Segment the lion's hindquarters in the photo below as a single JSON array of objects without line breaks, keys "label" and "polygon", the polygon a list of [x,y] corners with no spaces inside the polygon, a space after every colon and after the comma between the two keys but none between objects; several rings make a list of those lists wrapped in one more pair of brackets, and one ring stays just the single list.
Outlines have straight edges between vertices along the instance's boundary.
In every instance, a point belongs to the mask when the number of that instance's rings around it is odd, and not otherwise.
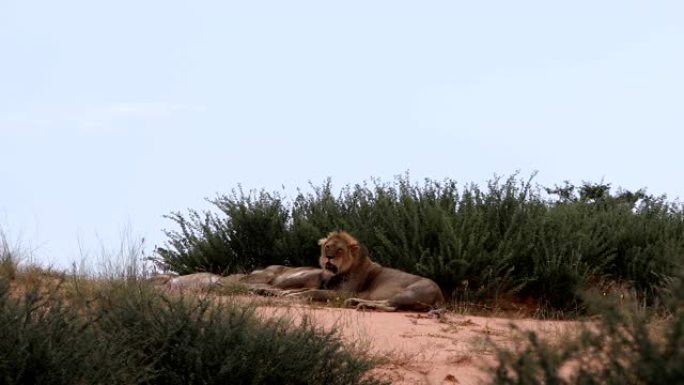
[{"label": "lion's hindquarters", "polygon": [[274,279],[272,283],[271,283],[273,287],[284,290],[297,289],[301,289],[305,288],[310,289],[317,289],[321,286],[322,278],[322,270],[317,268],[300,268],[302,269],[292,271],[282,274]]},{"label": "lion's hindquarters", "polygon": [[166,282],[167,287],[176,290],[183,290],[187,289],[194,290],[206,290],[218,285],[221,279],[219,275],[208,273],[195,273],[181,276],[179,276],[172,278]]},{"label": "lion's hindquarters", "polygon": [[263,269],[255,270],[252,272],[239,278],[239,282],[246,284],[269,284],[278,276],[290,268],[280,265],[272,265]]},{"label": "lion's hindquarters", "polygon": [[432,280],[398,270],[389,268],[383,268],[383,270],[375,279],[367,298],[373,300],[387,300],[390,306],[402,309],[424,311],[439,306],[444,302],[442,293],[439,287]]},{"label": "lion's hindquarters", "polygon": [[389,299],[389,305],[398,308],[422,311],[426,311],[439,306],[444,302],[443,296],[438,286],[432,281],[422,277],[421,279],[410,285],[400,292]]},{"label": "lion's hindquarters", "polygon": [[273,265],[260,270],[256,270],[249,274],[239,278],[239,283],[245,285],[250,292],[261,295],[274,296],[279,296],[286,295],[295,291],[307,289],[316,289],[320,286],[322,269],[311,267],[287,267],[279,265]]}]

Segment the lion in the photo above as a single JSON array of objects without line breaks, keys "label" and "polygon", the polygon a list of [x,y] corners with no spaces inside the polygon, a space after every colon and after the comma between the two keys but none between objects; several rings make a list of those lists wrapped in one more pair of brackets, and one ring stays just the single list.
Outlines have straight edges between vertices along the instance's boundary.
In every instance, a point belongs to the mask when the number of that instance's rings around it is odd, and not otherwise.
[{"label": "lion", "polygon": [[328,275],[323,269],[312,267],[289,267],[278,265],[272,265],[262,269],[256,270],[248,274],[235,274],[224,276],[205,272],[195,273],[180,276],[168,274],[162,274],[151,277],[148,281],[157,285],[161,285],[174,290],[181,290],[206,291],[220,286],[237,284],[243,286],[249,291],[257,294],[268,295],[281,295],[285,293],[293,293],[304,290],[319,288]]},{"label": "lion", "polygon": [[151,278],[151,282],[157,282],[162,283],[169,289],[179,291],[191,290],[192,291],[206,291],[218,285],[221,277],[211,273],[202,272],[198,273],[179,276],[166,275],[167,279],[164,283],[164,276],[159,276]]},{"label": "lion", "polygon": [[246,286],[253,293],[265,295],[279,295],[290,294],[311,289],[317,289],[322,287],[324,282],[329,278],[330,274],[319,268],[313,267],[290,267],[279,265],[271,265],[263,269],[254,271],[249,274],[240,276],[236,275],[225,277],[224,280],[229,280],[233,277],[232,281]]},{"label": "lion", "polygon": [[290,267],[274,265],[246,274],[235,274],[225,277],[207,273],[196,273],[185,276],[165,278],[166,286],[182,288],[187,287],[210,288],[217,285],[238,284],[244,285],[250,292],[263,295],[302,297],[322,301],[346,298],[344,305],[388,311],[402,310],[425,311],[435,309],[444,303],[444,297],[438,285],[430,279],[383,266],[371,260],[367,248],[347,232],[337,229],[318,241],[321,248],[319,260],[320,268],[312,267]]},{"label": "lion", "polygon": [[347,232],[337,229],[318,241],[321,248],[319,263],[323,271],[321,275],[321,288],[306,290],[288,295],[306,297],[315,300],[328,300],[344,296],[346,305],[387,311],[403,310],[424,311],[434,309],[444,303],[444,297],[438,285],[433,280],[391,268],[384,267],[371,260],[367,248]]}]

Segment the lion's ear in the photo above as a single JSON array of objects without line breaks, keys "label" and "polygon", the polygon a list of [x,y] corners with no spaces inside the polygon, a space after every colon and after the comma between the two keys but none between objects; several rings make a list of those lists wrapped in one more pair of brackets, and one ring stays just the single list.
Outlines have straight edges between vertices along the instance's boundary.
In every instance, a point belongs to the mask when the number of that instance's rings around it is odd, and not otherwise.
[{"label": "lion's ear", "polygon": [[327,238],[322,238],[318,240],[318,245],[322,246],[327,240]]},{"label": "lion's ear", "polygon": [[353,253],[357,253],[359,251],[360,247],[361,246],[357,243],[353,243],[348,246],[351,252]]}]

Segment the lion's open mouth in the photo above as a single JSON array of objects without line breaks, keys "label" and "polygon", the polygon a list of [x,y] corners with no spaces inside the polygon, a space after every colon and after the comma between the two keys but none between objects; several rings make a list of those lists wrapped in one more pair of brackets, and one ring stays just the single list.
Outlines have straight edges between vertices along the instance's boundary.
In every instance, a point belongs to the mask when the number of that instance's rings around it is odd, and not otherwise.
[{"label": "lion's open mouth", "polygon": [[330,262],[326,262],[325,267],[326,270],[330,271],[335,274],[338,272],[338,268],[334,264]]}]

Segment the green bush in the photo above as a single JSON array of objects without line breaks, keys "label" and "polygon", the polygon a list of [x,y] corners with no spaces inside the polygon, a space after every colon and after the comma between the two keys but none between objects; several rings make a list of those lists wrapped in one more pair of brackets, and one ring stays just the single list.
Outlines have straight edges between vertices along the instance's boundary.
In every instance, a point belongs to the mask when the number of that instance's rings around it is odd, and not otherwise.
[{"label": "green bush", "polygon": [[167,297],[137,282],[120,280],[106,283],[93,298],[68,299],[61,288],[32,287],[24,295],[12,294],[6,277],[0,277],[0,384],[193,384],[374,384],[378,382],[365,374],[374,364],[343,346],[337,334],[320,330],[308,323],[297,327],[284,320],[263,321],[256,318],[251,311],[224,304],[220,306],[207,299]]},{"label": "green bush", "polygon": [[127,362],[127,355],[131,349],[108,340],[101,339],[89,320],[81,315],[76,309],[66,306],[63,300],[58,297],[42,293],[37,286],[29,288],[22,297],[16,299],[9,296],[9,281],[4,277],[0,277],[0,382],[4,384],[60,384],[117,383],[126,384],[141,383],[142,379],[138,369]]},{"label": "green bush", "polygon": [[684,384],[684,286],[679,279],[666,300],[668,316],[658,315],[643,307],[631,312],[617,302],[597,301],[595,296],[593,302],[601,318],[597,324],[583,329],[577,338],[561,343],[551,343],[540,340],[535,332],[526,332],[526,346],[517,352],[502,349],[498,350],[498,364],[492,371],[491,385],[537,385],[547,384],[570,385],[641,385]]},{"label": "green bush", "polygon": [[658,289],[684,259],[684,211],[681,205],[645,193],[619,190],[611,194],[610,184],[585,183],[578,188],[568,183],[554,188],[533,187],[531,179],[518,181],[515,174],[507,179],[495,178],[484,189],[472,184],[459,188],[454,180],[426,180],[421,184],[412,183],[407,176],[400,176],[391,183],[375,181],[342,188],[339,194],[334,194],[330,180],[308,193],[301,192],[291,201],[276,193],[239,191],[210,200],[219,211],[200,213],[191,210],[187,216],[175,212],[170,217],[181,230],[167,231],[168,243],[157,250],[157,259],[181,274],[199,271],[222,273],[244,272],[271,264],[316,265],[318,251],[317,240],[338,227],[347,230],[368,246],[374,259],[384,265],[423,275],[436,281],[448,296],[496,302],[503,295],[536,300],[551,310],[580,310],[585,306],[577,293],[582,289],[612,281],[633,285],[648,303],[656,302]]},{"label": "green bush", "polygon": [[293,384],[374,384],[372,379],[363,379],[363,374],[373,366],[370,361],[356,356],[344,348],[338,336],[333,332],[322,332],[309,323],[294,328],[285,320],[263,321],[256,319],[251,311],[228,305],[218,306],[209,300],[173,299],[146,294],[145,290],[132,293],[127,289],[125,301],[114,295],[112,302],[104,302],[97,312],[98,326],[105,338],[117,341],[122,345],[135,347],[135,359],[154,376],[145,383],[156,384],[270,384],[274,383]]}]

